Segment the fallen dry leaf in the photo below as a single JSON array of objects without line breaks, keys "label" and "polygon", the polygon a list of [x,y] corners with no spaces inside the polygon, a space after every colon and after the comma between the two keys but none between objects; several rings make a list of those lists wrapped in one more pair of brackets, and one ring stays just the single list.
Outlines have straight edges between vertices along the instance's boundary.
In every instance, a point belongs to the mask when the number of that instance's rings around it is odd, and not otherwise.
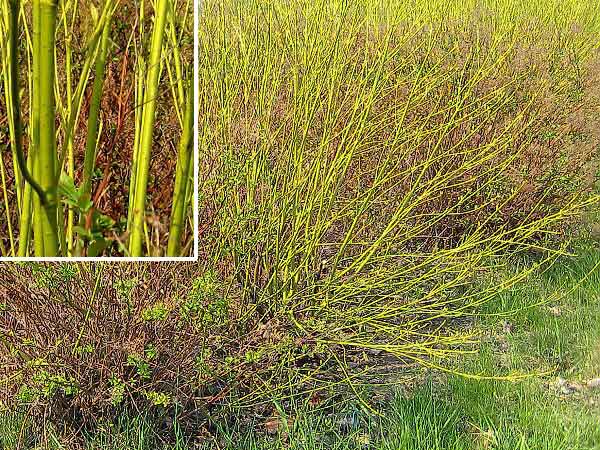
[{"label": "fallen dry leaf", "polygon": [[275,434],[279,431],[285,432],[286,431],[293,426],[293,419],[288,417],[287,421],[287,425],[279,416],[274,416],[267,419],[264,424],[265,429],[268,434]]}]

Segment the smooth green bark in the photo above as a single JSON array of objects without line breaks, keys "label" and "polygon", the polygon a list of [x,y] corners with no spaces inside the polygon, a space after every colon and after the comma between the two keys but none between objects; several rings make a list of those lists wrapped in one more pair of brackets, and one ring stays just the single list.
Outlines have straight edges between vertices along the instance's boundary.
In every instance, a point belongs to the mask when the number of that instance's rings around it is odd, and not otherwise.
[{"label": "smooth green bark", "polygon": [[153,31],[147,79],[144,98],[142,131],[139,151],[137,157],[137,167],[135,183],[134,201],[132,212],[133,216],[129,246],[130,255],[136,257],[142,256],[142,248],[144,235],[145,207],[152,145],[155,122],[156,101],[159,91],[158,87],[161,68],[161,57],[166,25],[166,20],[169,0],[158,0]]},{"label": "smooth green bark", "polygon": [[189,173],[190,163],[193,151],[194,113],[194,95],[193,82],[190,82],[188,96],[186,103],[184,126],[179,146],[176,174],[173,197],[173,203],[171,217],[171,221],[167,251],[167,256],[180,256],[181,252],[181,237],[185,222],[186,210],[187,189],[189,181]]},{"label": "smooth green bark", "polygon": [[[11,62],[10,72],[11,90],[11,117],[13,118],[14,130],[14,153],[16,157],[20,173],[26,181],[21,202],[19,241],[17,256],[27,256],[29,240],[31,232],[32,213],[31,206],[32,186],[36,190],[41,197],[44,197],[43,189],[35,182],[32,175],[33,159],[31,148],[27,162],[25,159],[23,151],[22,136],[22,124],[20,108],[19,80],[18,63],[18,45],[17,40],[18,18],[20,10],[20,0],[11,0],[9,3],[11,9],[10,13],[9,32],[9,58]],[[21,183],[17,181],[18,186]]]},{"label": "smooth green bark", "polygon": [[55,127],[55,101],[54,92],[55,70],[55,39],[57,4],[57,0],[40,0],[39,9],[39,28],[40,36],[38,41],[39,45],[39,90],[37,94],[39,101],[39,146],[37,158],[37,168],[39,184],[45,192],[46,198],[42,205],[41,214],[41,222],[44,250],[44,256],[57,256],[59,252],[58,227],[57,220],[57,188],[58,178]]},{"label": "smooth green bark", "polygon": [[[39,92],[40,78],[39,70],[40,62],[40,41],[41,37],[40,20],[40,0],[33,0],[33,85],[32,89],[33,93],[32,98],[32,142],[31,149],[33,157],[33,174],[35,179],[40,180],[40,173],[38,161],[39,145],[39,121],[40,97],[36,94]],[[42,203],[40,195],[33,195],[33,207],[34,253],[36,257],[44,257],[44,249],[42,211]]]}]

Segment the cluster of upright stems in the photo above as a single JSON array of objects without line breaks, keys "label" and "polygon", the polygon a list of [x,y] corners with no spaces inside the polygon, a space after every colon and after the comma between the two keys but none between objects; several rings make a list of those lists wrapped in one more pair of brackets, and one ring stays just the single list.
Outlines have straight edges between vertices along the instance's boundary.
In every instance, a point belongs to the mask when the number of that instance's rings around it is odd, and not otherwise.
[{"label": "cluster of upright stems", "polygon": [[[57,152],[55,81],[56,66],[55,55],[58,0],[32,0],[32,47],[33,51],[31,73],[30,143],[26,158],[23,149],[22,123],[19,74],[19,17],[22,6],[20,0],[9,0],[8,42],[9,80],[8,98],[9,118],[11,122],[11,142],[16,166],[15,177],[20,214],[18,246],[15,256],[29,256],[32,252],[36,257],[81,256],[85,253],[85,240],[81,232],[86,226],[86,213],[79,211],[78,226],[73,226],[75,211],[69,210],[65,221],[58,190],[61,173],[65,172],[72,177],[74,172],[72,150]],[[129,199],[126,252],[128,256],[139,257],[145,255],[144,245],[147,191],[160,80],[163,68],[168,19],[175,20],[172,0],[157,0],[147,70],[136,73],[136,135],[133,153]],[[92,180],[95,168],[100,125],[100,113],[107,59],[110,52],[110,38],[112,19],[118,5],[118,0],[107,0],[87,46],[88,56],[84,64],[82,77],[73,94],[68,86],[72,102],[80,105],[93,61],[95,61],[95,74],[89,110],[84,161],[80,191],[85,198],[92,199]],[[184,76],[177,48],[174,62],[177,74],[177,101],[185,111],[178,153],[167,256],[180,256],[182,251],[182,233],[186,220],[193,175],[192,163],[193,133],[193,89],[190,76]],[[67,121],[64,144],[72,148],[74,124],[79,111],[74,107]],[[69,160],[64,164],[65,153]]]}]

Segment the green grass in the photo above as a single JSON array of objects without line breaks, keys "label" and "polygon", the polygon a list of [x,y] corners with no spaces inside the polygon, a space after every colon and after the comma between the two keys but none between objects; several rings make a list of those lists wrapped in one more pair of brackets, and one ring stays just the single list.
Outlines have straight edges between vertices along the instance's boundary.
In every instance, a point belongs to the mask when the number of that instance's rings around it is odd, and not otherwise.
[{"label": "green grass", "polygon": [[[280,425],[268,433],[264,417],[242,425],[216,423],[210,431],[198,430],[202,449],[381,449],[600,449],[600,388],[564,394],[555,386],[558,375],[571,383],[584,384],[586,380],[600,375],[600,271],[590,272],[598,262],[598,250],[589,245],[577,250],[578,257],[566,257],[546,271],[504,293],[486,307],[476,326],[483,331],[483,343],[477,346],[477,352],[462,359],[458,365],[462,370],[489,375],[502,375],[512,370],[543,373],[518,382],[470,379],[427,371],[418,381],[393,392],[373,392],[367,398],[387,397],[381,408],[382,418],[367,412],[358,401],[334,405],[324,401],[317,411],[305,404],[281,412],[290,421],[279,420]],[[164,446],[150,422],[141,416],[100,425],[100,430],[88,436],[87,448],[115,450],[119,449],[196,448],[182,438],[175,423],[171,430],[177,444]],[[34,436],[29,423],[14,415],[0,420],[0,443],[3,448],[18,448],[15,443]],[[43,440],[49,448],[71,448],[66,444],[60,444],[55,432],[48,430]],[[561,297],[549,303],[522,309],[517,314],[506,314],[516,308],[536,304],[557,294]]]},{"label": "green grass", "polygon": [[522,306],[535,304],[557,292],[568,293],[582,278],[588,276],[578,289],[551,303],[522,310],[518,314],[507,316],[495,315],[482,318],[479,325],[488,334],[476,355],[462,360],[461,368],[476,373],[503,375],[510,369],[532,372],[554,370],[549,373],[518,382],[475,380],[454,376],[431,375],[425,382],[410,393],[396,394],[386,409],[383,419],[374,419],[358,412],[356,429],[345,435],[341,434],[339,423],[343,413],[332,419],[322,415],[307,414],[297,422],[286,441],[246,434],[240,445],[239,437],[233,436],[227,449],[269,449],[273,448],[312,449],[473,449],[600,449],[600,390],[587,389],[562,396],[555,387],[556,376],[560,376],[571,382],[581,382],[600,375],[600,271],[591,272],[598,260],[598,250],[580,249],[578,257],[564,259],[542,274],[502,295],[487,308],[486,314],[503,313]]}]

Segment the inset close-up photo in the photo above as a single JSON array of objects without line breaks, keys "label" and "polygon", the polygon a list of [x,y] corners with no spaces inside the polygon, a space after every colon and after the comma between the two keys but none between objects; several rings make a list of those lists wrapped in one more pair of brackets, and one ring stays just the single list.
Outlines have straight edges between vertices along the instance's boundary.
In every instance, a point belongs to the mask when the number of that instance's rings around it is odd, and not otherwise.
[{"label": "inset close-up photo", "polygon": [[112,257],[194,257],[196,226],[194,222],[195,175],[194,140],[194,6],[192,0],[102,0],[98,1],[0,0],[0,256],[5,258]]}]

